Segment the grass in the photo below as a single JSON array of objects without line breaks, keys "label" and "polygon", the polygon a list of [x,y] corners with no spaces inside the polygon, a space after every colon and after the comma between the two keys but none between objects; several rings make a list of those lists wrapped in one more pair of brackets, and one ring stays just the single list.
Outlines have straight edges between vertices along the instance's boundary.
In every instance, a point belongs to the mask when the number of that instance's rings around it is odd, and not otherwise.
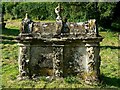
[{"label": "grass", "polygon": [[116,87],[120,87],[119,83],[120,81],[119,73],[117,72],[119,72],[118,59],[118,51],[120,48],[118,44],[118,33],[114,32],[100,32],[101,35],[105,37],[103,41],[101,43],[101,51],[100,53],[102,62],[101,60],[101,75],[102,73],[101,77],[103,78],[103,83],[107,86]]},{"label": "grass", "polygon": [[18,61],[17,63],[18,57],[18,47],[16,41],[15,43],[15,38],[19,33],[19,22],[13,21],[15,22],[9,23],[8,23],[6,27],[8,29],[4,29],[2,34],[3,40],[0,46],[2,46],[2,72],[1,70],[2,78],[2,88],[120,88],[120,86],[118,82],[120,82],[120,78],[118,75],[118,69],[119,71],[118,62],[118,51],[120,48],[119,46],[118,48],[118,33],[116,32],[103,32],[105,31],[100,32],[100,35],[104,37],[103,41],[100,43],[101,47],[100,56],[101,54],[101,68],[100,66],[101,72],[101,77],[102,81],[99,85],[95,85],[91,86],[91,85],[84,84],[82,80],[80,80],[76,77],[70,76],[72,77],[68,76],[68,77],[55,80],[49,80],[45,78],[47,77],[40,77],[37,81],[35,80],[25,80],[19,81],[17,80],[18,70]]}]

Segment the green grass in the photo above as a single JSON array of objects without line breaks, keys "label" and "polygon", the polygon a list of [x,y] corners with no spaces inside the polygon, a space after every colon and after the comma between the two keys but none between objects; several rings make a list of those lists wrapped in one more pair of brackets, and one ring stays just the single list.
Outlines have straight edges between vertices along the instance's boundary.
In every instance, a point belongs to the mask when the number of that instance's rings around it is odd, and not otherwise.
[{"label": "green grass", "polygon": [[100,43],[101,47],[100,56],[101,54],[101,68],[100,66],[101,72],[101,77],[102,81],[99,85],[95,85],[91,86],[91,85],[84,84],[82,80],[80,80],[76,77],[71,76],[71,77],[69,76],[63,79],[63,78],[55,80],[48,80],[44,77],[40,77],[37,81],[35,80],[23,80],[21,81],[17,80],[18,70],[18,61],[17,63],[18,57],[18,47],[16,41],[15,43],[15,38],[19,33],[19,24],[15,25],[15,23],[12,24],[10,23],[7,24],[7,29],[4,29],[2,34],[3,40],[0,46],[2,46],[2,73],[1,71],[2,77],[2,87],[5,88],[120,88],[120,86],[118,82],[120,82],[120,78],[118,75],[118,51],[120,48],[119,46],[118,48],[118,33],[116,32],[100,32],[100,35],[104,37],[103,41]]},{"label": "green grass", "polygon": [[120,87],[120,83],[119,85],[120,79],[119,75],[118,71],[119,73],[118,69],[119,71],[118,60],[118,51],[120,48],[118,44],[118,33],[114,32],[100,32],[100,33],[104,38],[104,39],[101,43],[101,53],[100,51],[101,59],[101,75],[102,73],[101,77],[103,78],[103,82],[106,86],[107,87]]}]

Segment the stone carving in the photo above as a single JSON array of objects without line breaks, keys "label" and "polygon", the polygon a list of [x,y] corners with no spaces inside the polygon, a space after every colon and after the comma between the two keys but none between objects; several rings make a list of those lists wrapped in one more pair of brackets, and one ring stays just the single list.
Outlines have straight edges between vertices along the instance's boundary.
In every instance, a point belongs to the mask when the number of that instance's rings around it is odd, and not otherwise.
[{"label": "stone carving", "polygon": [[63,57],[62,53],[63,55],[63,48],[61,47],[54,47],[53,51],[54,49],[53,54],[54,54],[53,61],[53,65],[54,73],[55,77],[61,77],[63,73],[62,66],[62,62],[64,61],[60,61],[63,59],[62,55]]},{"label": "stone carving", "polygon": [[65,35],[66,33],[70,33],[70,30],[67,24],[67,18],[65,17],[62,21],[61,14],[61,9],[62,11],[60,4],[58,4],[58,5],[55,9],[55,13],[57,14],[56,23],[56,27],[57,33],[56,31],[57,35],[62,35],[60,34]]},{"label": "stone carving", "polygon": [[[58,36],[58,37],[61,36],[59,37],[64,36],[74,34],[74,36],[81,37],[81,36],[88,37],[95,37],[96,35],[96,21],[95,19],[91,19],[87,21],[83,22],[77,22],[75,23],[71,22],[67,22],[67,17],[66,17],[62,19],[61,14],[61,9],[62,11],[60,4],[57,4],[59,5],[55,8],[55,12],[57,16],[56,21],[55,23],[51,22],[43,23],[45,22],[34,22],[28,18],[28,14],[26,13],[25,19],[23,20],[21,26],[22,24],[20,31],[21,29],[21,33],[34,33],[34,35],[37,35],[41,37],[42,35],[44,38],[44,35],[50,35],[48,36],[52,38],[54,35],[55,37]],[[38,34],[35,34],[36,33]]]},{"label": "stone carving", "polygon": [[70,30],[67,24],[67,18],[65,17],[63,21],[62,26],[61,32],[64,36],[64,34],[69,34],[70,32]]},{"label": "stone carving", "polygon": [[[99,54],[99,42],[102,41],[102,37],[96,35],[96,23],[95,19],[90,20],[83,22],[67,22],[67,17],[63,18],[61,16],[61,7],[59,3],[58,5],[55,9],[55,12],[57,16],[56,21],[57,22],[34,22],[29,19],[27,13],[25,18],[22,22],[21,33],[20,35],[19,33],[18,42],[23,45],[19,45],[21,49],[20,51],[19,58],[19,72],[21,77],[26,76],[30,76],[28,77],[33,78],[37,75],[42,75],[43,72],[47,73],[43,75],[50,75],[51,75],[55,77],[63,77],[69,75],[77,75],[81,77],[83,76],[85,81],[92,81],[97,80],[97,77],[100,73],[99,69],[100,65]],[[48,74],[47,70],[48,71],[50,71],[50,74]],[[95,47],[98,46],[97,48]]]},{"label": "stone carving", "polygon": [[20,52],[19,63],[19,67],[20,77],[25,76],[27,76],[29,72],[28,67],[29,60],[28,55],[28,48],[25,46],[24,46],[19,49],[21,49]]},{"label": "stone carving", "polygon": [[42,23],[39,22],[35,22],[33,25],[33,33],[40,33],[41,35],[41,25],[40,24]]},{"label": "stone carving", "polygon": [[56,22],[62,22],[61,13],[61,7],[59,3],[58,5],[55,9],[55,13],[57,14]]},{"label": "stone carving", "polygon": [[87,69],[86,75],[85,78],[85,82],[89,84],[91,84],[95,82],[98,82],[99,81],[98,78],[100,74],[99,71],[100,73],[99,69],[100,71],[99,66],[100,68],[100,62],[99,58],[100,60],[99,55],[99,48],[94,47],[96,46],[93,47],[93,45],[90,45],[86,47],[86,49],[88,57],[87,63],[86,63],[88,68]]},{"label": "stone carving", "polygon": [[88,72],[90,72],[94,70],[95,61],[94,60],[94,48],[92,47],[87,47],[86,49],[88,56],[89,60],[88,61]]},{"label": "stone carving", "polygon": [[88,26],[90,30],[94,30],[96,33],[96,20],[95,19],[92,19],[88,20]]},{"label": "stone carving", "polygon": [[28,14],[26,13],[25,19],[22,21],[20,29],[21,33],[31,33],[33,30],[33,21],[28,18]]},{"label": "stone carving", "polygon": [[55,13],[57,14],[56,23],[56,31],[57,35],[60,35],[61,34],[62,24],[61,11],[61,7],[59,3],[58,5],[55,9]]}]

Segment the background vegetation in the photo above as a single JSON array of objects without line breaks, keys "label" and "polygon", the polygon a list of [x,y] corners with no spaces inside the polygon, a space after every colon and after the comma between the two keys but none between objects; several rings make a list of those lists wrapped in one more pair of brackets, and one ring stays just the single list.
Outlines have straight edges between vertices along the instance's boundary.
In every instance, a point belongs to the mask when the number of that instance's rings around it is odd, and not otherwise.
[{"label": "background vegetation", "polygon": [[[6,2],[2,3],[2,9],[4,16],[5,21],[6,19],[6,28],[2,30],[2,35],[0,35],[2,38],[2,43],[0,43],[0,48],[2,45],[2,71],[0,72],[2,76],[2,88],[120,88],[120,83],[119,85],[120,80],[119,73],[120,72],[118,64],[118,50],[120,50],[120,48],[118,45],[118,37],[120,26],[120,11],[119,13],[120,7],[119,2],[111,3],[98,3],[98,8],[97,15],[99,22],[99,34],[104,37],[103,41],[100,43],[101,47],[100,56],[101,54],[101,68],[100,66],[101,72],[101,83],[98,85],[92,85],[94,86],[88,85],[83,83],[83,81],[78,79],[77,77],[69,76],[63,79],[55,80],[50,80],[45,77],[41,77],[37,80],[27,80],[19,81],[17,80],[18,70],[18,46],[15,40],[16,37],[19,33],[19,28],[21,20],[24,16],[26,12],[27,11],[32,19],[35,20],[55,20],[56,16],[54,12],[54,9],[57,5],[57,3],[40,3],[42,2],[36,3],[29,3],[17,2],[13,3],[11,2],[7,3]],[[66,16],[67,16],[69,21],[73,22],[77,22],[87,20],[91,18],[95,18],[96,17],[95,8],[95,3],[86,3],[80,2],[74,3],[76,2],[64,3],[62,1],[62,8],[64,8],[63,14],[61,15]]]},{"label": "background vegetation", "polygon": [[[120,2],[101,2],[96,3],[94,2],[61,2],[62,9],[62,17],[66,16],[68,19],[68,21],[72,21],[70,22],[77,21],[75,22],[84,21],[90,19],[97,18],[100,26],[103,28],[117,28],[114,30],[118,30],[120,21]],[[4,17],[5,20],[12,19],[19,19],[24,18],[26,11],[27,11],[31,18],[37,20],[55,20],[56,16],[55,12],[54,11],[55,7],[57,7],[58,2],[8,2],[3,2],[2,5]]]}]

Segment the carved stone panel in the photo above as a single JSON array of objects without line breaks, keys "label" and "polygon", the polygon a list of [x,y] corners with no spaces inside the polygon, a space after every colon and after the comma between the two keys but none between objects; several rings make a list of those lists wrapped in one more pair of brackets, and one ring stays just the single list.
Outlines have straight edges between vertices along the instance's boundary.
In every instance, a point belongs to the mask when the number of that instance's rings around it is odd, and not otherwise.
[{"label": "carved stone panel", "polygon": [[86,49],[88,57],[88,59],[87,64],[88,68],[87,72],[92,72],[94,69],[95,64],[94,57],[95,59],[94,52],[94,47],[90,46],[92,47],[87,47]]},{"label": "carved stone panel", "polygon": [[87,68],[87,72],[86,75],[87,73],[85,80],[85,81],[90,82],[98,81],[98,80],[100,73],[100,58],[99,53],[100,47],[99,49],[99,44],[86,44],[87,48],[86,46],[87,56],[86,54],[87,58],[87,64],[86,62]]},{"label": "carved stone panel", "polygon": [[71,45],[67,46],[65,46],[64,49],[64,74],[65,76],[68,75],[72,74],[73,75],[79,74],[84,71],[85,71],[86,67],[86,50],[85,52],[86,48],[87,47],[83,46],[82,42],[81,45],[76,45],[78,46],[73,45],[69,46]]},{"label": "carved stone panel", "polygon": [[78,72],[76,73],[81,73],[85,71],[86,67],[86,50],[85,52],[86,47],[82,46],[81,48],[81,46],[77,46],[77,48],[76,46],[73,53],[74,63],[74,71]]},{"label": "carved stone panel", "polygon": [[18,61],[19,67],[19,75],[22,76],[27,76],[29,72],[28,67],[29,62],[30,58],[29,54],[30,56],[30,49],[29,45],[25,46],[27,45],[21,45],[19,48],[19,57]]},{"label": "carved stone panel", "polygon": [[[43,46],[31,46],[31,58],[30,63],[29,63],[32,68],[31,67],[32,71],[31,69],[32,73],[39,73],[39,75],[41,71],[45,72],[41,69],[47,68],[45,69],[53,69],[53,51],[52,47],[47,46],[49,47],[47,47]],[[49,76],[49,71],[48,74]]]},{"label": "carved stone panel", "polygon": [[58,47],[54,46],[53,49],[53,56],[54,54],[53,61],[53,66],[54,76],[57,77],[61,77],[63,74],[63,47],[56,46]]}]

